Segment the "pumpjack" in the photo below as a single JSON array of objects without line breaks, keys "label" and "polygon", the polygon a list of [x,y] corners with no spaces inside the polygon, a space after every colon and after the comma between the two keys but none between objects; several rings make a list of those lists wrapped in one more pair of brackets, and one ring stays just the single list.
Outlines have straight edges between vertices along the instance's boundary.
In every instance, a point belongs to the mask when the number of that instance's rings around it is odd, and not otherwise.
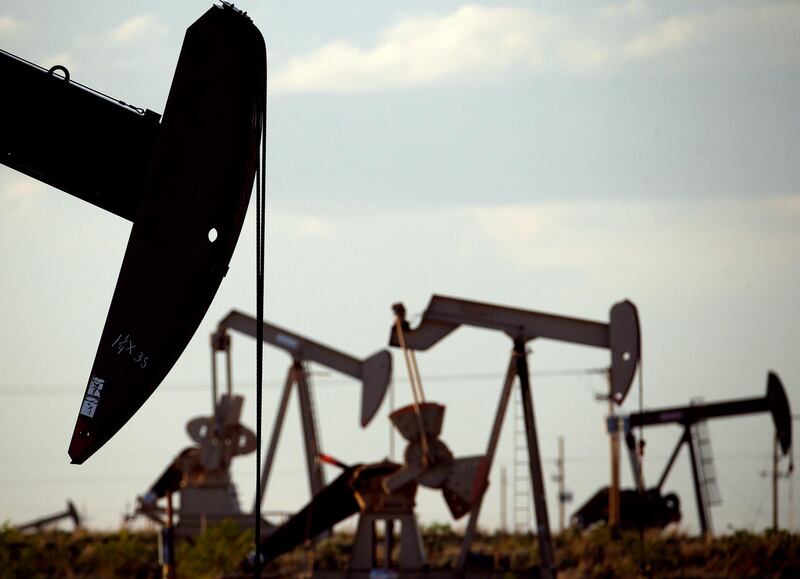
[{"label": "pumpjack", "polygon": [[[402,347],[410,355],[415,350],[427,350],[461,326],[470,326],[502,332],[511,339],[513,346],[485,457],[485,463],[480,472],[483,488],[487,484],[514,381],[518,380],[523,408],[532,491],[537,523],[537,537],[543,577],[554,577],[556,573],[533,405],[529,371],[527,342],[537,339],[548,339],[608,349],[611,355],[610,372],[610,399],[619,405],[624,401],[638,366],[640,347],[640,335],[637,309],[631,301],[622,301],[612,306],[608,322],[598,322],[442,296],[433,295],[418,327],[411,329],[405,318],[405,308],[400,304],[395,305],[396,321],[390,333],[390,345]],[[476,530],[482,502],[482,495],[472,506],[456,568],[461,572],[466,570],[471,542]]]},{"label": "pumpjack", "polygon": [[[362,382],[360,424],[364,428],[371,422],[384,400],[391,378],[392,360],[388,350],[381,350],[362,360],[301,335],[264,321],[261,325],[263,341],[288,353],[292,360],[288,369],[274,425],[261,475],[262,500],[266,492],[293,386],[296,387],[303,432],[307,472],[311,496],[318,494],[325,485],[325,477],[319,458],[322,453],[316,417],[313,392],[308,365],[315,363]],[[227,390],[231,390],[231,329],[252,337],[257,337],[258,320],[239,311],[233,310],[219,322],[216,332],[211,337],[212,359],[212,387],[215,394],[217,389],[217,375],[216,366],[217,354],[223,354],[226,362]]]},{"label": "pumpjack", "polygon": [[[233,393],[231,362],[231,329],[252,336],[257,336],[257,319],[232,309],[219,323],[210,340],[212,349],[212,397],[214,412],[212,416],[194,418],[187,423],[187,433],[196,444],[181,451],[163,473],[140,499],[136,514],[145,516],[166,528],[172,527],[170,502],[173,495],[180,495],[178,522],[173,533],[177,539],[197,536],[207,526],[225,519],[233,519],[243,527],[253,527],[256,517],[242,511],[230,473],[230,465],[233,458],[252,452],[256,447],[255,434],[239,422],[245,397]],[[306,364],[314,362],[354,378],[362,382],[362,404],[361,423],[364,427],[370,422],[382,403],[391,376],[391,357],[388,351],[382,350],[363,361],[303,336],[265,321],[262,326],[263,341],[288,352],[292,357],[267,456],[261,476],[263,494],[268,482],[292,388],[297,387],[306,449],[309,485],[313,497],[324,487],[324,474],[318,458],[321,451],[312,401],[313,396]],[[226,374],[225,392],[218,394],[217,357],[221,353],[225,356]],[[266,536],[274,530],[274,525],[262,517],[261,524]],[[166,505],[162,508],[157,502],[165,498]]]},{"label": "pumpjack", "polygon": [[165,378],[193,336],[226,273],[242,227],[257,170],[264,171],[259,149],[264,137],[266,101],[266,52],[263,37],[246,14],[227,3],[211,8],[187,30],[163,115],[117,100],[78,83],[61,64],[46,69],[0,50],[0,77],[4,78],[0,99],[0,159],[1,163],[134,223],[111,303],[68,449],[72,462],[79,465],[93,455],[131,418]]},{"label": "pumpjack", "polygon": [[[437,403],[424,402],[400,408],[390,415],[391,423],[408,442],[402,464],[387,460],[365,464],[347,465],[324,454],[322,459],[343,469],[343,473],[316,495],[311,502],[265,539],[260,550],[262,561],[266,563],[331,529],[334,525],[355,514],[360,515],[347,571],[318,571],[313,575],[319,579],[374,577],[378,568],[395,577],[455,577],[454,572],[430,573],[414,509],[417,490],[421,486],[440,490],[453,517],[457,519],[467,514],[485,490],[484,479],[480,474],[485,467],[485,456],[455,458],[447,446],[439,437],[443,423],[445,407]],[[394,560],[396,525],[399,529],[398,558]],[[379,534],[378,525],[383,525],[383,539]],[[383,556],[378,555],[378,546],[382,546]],[[247,570],[253,561],[243,564]]]},{"label": "pumpjack", "polygon": [[[253,452],[256,447],[255,433],[239,422],[244,400],[243,396],[226,393],[220,396],[216,402],[213,415],[194,418],[187,423],[186,428],[188,435],[196,444],[181,451],[139,500],[135,515],[144,516],[160,525],[168,531],[167,541],[197,536],[208,526],[218,523],[225,519],[234,519],[242,528],[253,527],[254,516],[241,510],[235,486],[230,473],[230,466],[233,458]],[[176,495],[180,498],[177,526],[173,521],[173,499]],[[159,499],[164,499],[166,503],[163,507],[159,505]],[[268,523],[262,521],[262,527],[269,527]]]},{"label": "pumpjack", "polygon": [[[679,501],[673,493],[662,495],[663,486],[683,446],[688,446],[694,491],[701,534],[708,535],[713,532],[710,507],[721,502],[706,433],[706,422],[711,419],[740,416],[757,413],[770,413],[775,427],[775,437],[784,456],[790,452],[792,440],[792,423],[789,402],[784,388],[777,374],[768,372],[766,396],[747,399],[739,399],[709,403],[696,403],[685,406],[668,407],[633,413],[609,420],[609,429],[623,429],[637,488],[623,492],[627,499],[622,501],[623,519],[626,526],[662,527],[680,517]],[[633,429],[670,424],[682,426],[683,431],[656,485],[646,490],[640,467],[641,452],[632,433]],[[597,497],[608,490],[602,489],[573,515],[573,525],[582,528],[599,521],[608,520]]]},{"label": "pumpjack", "polygon": [[50,525],[55,524],[63,520],[68,519],[72,521],[75,530],[80,529],[82,525],[82,518],[72,501],[68,499],[66,510],[52,515],[47,516],[25,523],[16,526],[17,530],[21,531],[34,530],[39,532]]}]

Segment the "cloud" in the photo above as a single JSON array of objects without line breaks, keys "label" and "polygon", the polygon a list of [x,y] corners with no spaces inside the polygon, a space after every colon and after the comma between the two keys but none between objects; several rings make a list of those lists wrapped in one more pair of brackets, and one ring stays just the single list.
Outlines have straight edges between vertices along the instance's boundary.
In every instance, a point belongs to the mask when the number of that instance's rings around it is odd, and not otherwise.
[{"label": "cloud", "polygon": [[57,65],[61,65],[67,68],[72,76],[79,68],[76,60],[71,53],[62,51],[45,57],[41,59],[40,64],[46,68]]},{"label": "cloud", "polygon": [[[289,57],[274,76],[272,87],[280,92],[361,92],[429,85],[458,79],[472,82],[515,74],[597,75],[635,64],[651,63],[671,57],[685,67],[718,66],[721,59],[735,66],[757,61],[785,60],[787,56],[797,61],[796,39],[800,33],[800,5],[788,1],[764,5],[747,4],[710,10],[659,15],[641,0],[575,12],[548,12],[531,8],[507,7],[463,6],[448,14],[410,17],[383,31],[371,46],[359,46],[346,40],[334,40],[306,54]],[[748,46],[749,42],[759,45],[754,55]]]},{"label": "cloud", "polygon": [[154,36],[162,36],[166,32],[166,28],[159,18],[150,14],[144,14],[129,19],[124,22],[112,30],[110,34],[110,38],[114,43],[121,44],[125,44],[144,41],[150,39]]},{"label": "cloud", "polygon": [[21,27],[21,23],[13,17],[9,15],[2,15],[0,18],[0,33],[9,33],[15,31]]},{"label": "cloud", "polygon": [[173,74],[182,36],[176,37],[169,33],[170,29],[161,17],[144,14],[128,18],[123,17],[112,26],[79,28],[72,41],[60,44],[66,52],[57,56],[65,56],[80,67],[77,75],[77,67],[67,64],[75,80],[126,102],[158,111],[162,110]]},{"label": "cloud", "polygon": [[683,18],[671,18],[651,30],[637,36],[625,45],[625,54],[639,60],[652,58],[678,48],[688,42],[695,31],[695,24],[692,20]]},{"label": "cloud", "polygon": [[603,18],[633,17],[642,14],[646,6],[644,0],[628,0],[628,1],[616,4],[611,4],[600,7],[598,11],[598,15]]},{"label": "cloud", "polygon": [[305,237],[326,235],[332,232],[333,226],[331,221],[317,216],[304,216],[300,221],[298,227],[298,231],[301,236]]},{"label": "cloud", "polygon": [[13,220],[18,220],[29,216],[36,207],[39,199],[42,195],[45,186],[31,178],[24,176],[15,176],[9,182],[3,181],[0,190],[0,213]]},{"label": "cloud", "polygon": [[345,41],[334,41],[306,55],[292,57],[277,75],[273,85],[277,90],[296,91],[339,91],[346,92],[425,84],[468,71],[487,71],[495,67],[508,67],[537,56],[536,46],[549,25],[549,18],[532,10],[515,8],[486,8],[478,6],[465,6],[448,15],[409,18],[383,32],[374,48],[362,48]]},{"label": "cloud", "polygon": [[625,201],[545,203],[524,205],[471,207],[465,210],[493,254],[519,270],[526,271],[552,267],[589,268],[597,270],[653,271],[653,265],[659,263],[664,272],[674,268],[685,274],[714,275],[737,269],[778,271],[797,262],[795,256],[800,247],[800,195],[748,200],[728,200],[648,202]]}]

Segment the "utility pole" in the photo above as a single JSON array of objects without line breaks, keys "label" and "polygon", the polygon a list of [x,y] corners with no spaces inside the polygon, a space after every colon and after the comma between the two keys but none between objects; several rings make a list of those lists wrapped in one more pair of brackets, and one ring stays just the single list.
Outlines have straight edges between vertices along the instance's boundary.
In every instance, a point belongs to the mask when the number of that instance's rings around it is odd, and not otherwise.
[{"label": "utility pole", "polygon": [[613,423],[613,428],[609,429],[610,443],[610,460],[611,478],[609,492],[609,500],[608,523],[609,527],[614,529],[618,526],[620,518],[619,492],[620,484],[620,451],[619,426],[616,421],[615,406],[611,387],[610,372],[609,374],[609,394],[608,398],[609,418],[609,423]]},{"label": "utility pole", "polygon": [[558,453],[556,461],[557,470],[557,474],[552,477],[554,481],[558,483],[559,523],[559,533],[565,531],[566,521],[565,511],[567,503],[573,500],[572,492],[566,489],[564,439],[561,435],[558,439]]},{"label": "utility pole", "polygon": [[559,498],[559,531],[563,533],[565,526],[565,504],[566,500],[565,485],[564,451],[564,438],[560,436],[558,439],[558,451],[557,466],[558,470],[557,479],[559,487],[558,500]]},{"label": "utility pole", "polygon": [[785,478],[789,481],[789,515],[786,528],[791,531],[794,525],[793,512],[792,481],[790,480],[794,470],[793,460],[790,455],[790,461],[788,466],[784,472],[780,471],[779,439],[776,434],[773,443],[772,462],[772,466],[771,470],[761,470],[759,475],[763,478],[769,477],[771,479],[772,501],[772,530],[776,532],[779,528],[779,511],[778,507],[779,499],[779,487],[780,479]]},{"label": "utility pole", "polygon": [[772,486],[772,491],[773,531],[778,531],[778,479],[779,475],[778,468],[778,447],[779,441],[776,433],[773,439]]}]

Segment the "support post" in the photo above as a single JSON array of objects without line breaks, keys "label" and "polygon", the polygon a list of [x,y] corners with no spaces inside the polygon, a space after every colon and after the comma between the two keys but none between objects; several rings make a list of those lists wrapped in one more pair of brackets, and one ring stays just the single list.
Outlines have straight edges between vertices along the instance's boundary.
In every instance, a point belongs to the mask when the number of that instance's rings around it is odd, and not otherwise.
[{"label": "support post", "polygon": [[[296,363],[293,363],[288,370],[282,393],[280,402],[266,456],[262,470],[260,482],[261,494],[261,500],[263,501],[266,494],[267,485],[278,444],[291,392],[292,386],[295,382]],[[254,510],[257,508],[259,496],[255,498]]]},{"label": "support post", "polygon": [[309,486],[312,497],[317,495],[325,486],[324,476],[319,459],[320,452],[318,435],[312,403],[311,393],[306,371],[301,362],[297,362],[295,366],[297,388],[301,418],[303,428]]},{"label": "support post", "polygon": [[232,396],[232,367],[231,358],[232,360],[231,343],[229,336],[225,345],[226,377],[226,391],[228,396]]},{"label": "support post", "polygon": [[683,444],[687,442],[686,433],[684,432],[672,452],[668,461],[656,486],[656,487],[660,492],[671,469],[675,462]]},{"label": "support post", "polygon": [[[507,371],[492,429],[485,457],[486,463],[486,470],[484,476],[488,479],[493,463],[512,389],[516,368],[515,356],[512,354]],[[464,537],[456,566],[457,571],[461,573],[465,570],[466,562],[470,547],[477,528],[477,524],[483,500],[483,494],[477,501],[470,512]]]},{"label": "support post", "polygon": [[394,543],[394,519],[386,519],[385,521],[384,534],[385,532],[384,541],[384,555],[383,568],[387,570],[391,568],[391,560]]},{"label": "support post", "polygon": [[230,336],[224,332],[212,334],[210,339],[211,349],[211,372],[212,394],[212,412],[215,419],[216,428],[221,428],[221,417],[217,415],[217,409],[219,392],[217,361],[217,357],[218,353],[224,353],[226,368],[226,392],[228,396],[232,396],[232,380],[231,347]]},{"label": "support post", "polygon": [[524,340],[515,340],[514,352],[516,361],[517,376],[519,381],[524,414],[529,456],[529,464],[537,526],[537,536],[539,544],[541,568],[541,576],[547,579],[556,576],[556,571],[549,522],[538,441],[534,415],[531,389],[530,385],[526,346]]},{"label": "support post", "polygon": [[692,469],[693,482],[701,530],[701,534],[706,538],[710,538],[709,522],[707,518],[707,508],[705,502],[699,475],[698,462],[699,459],[697,450],[695,447],[694,439],[691,435],[689,424],[685,428],[684,437],[688,444]]},{"label": "support post", "polygon": [[215,336],[211,336],[211,374],[212,396],[212,410],[215,420],[215,425],[218,422],[217,411],[218,383],[217,376],[217,351],[215,341]]}]

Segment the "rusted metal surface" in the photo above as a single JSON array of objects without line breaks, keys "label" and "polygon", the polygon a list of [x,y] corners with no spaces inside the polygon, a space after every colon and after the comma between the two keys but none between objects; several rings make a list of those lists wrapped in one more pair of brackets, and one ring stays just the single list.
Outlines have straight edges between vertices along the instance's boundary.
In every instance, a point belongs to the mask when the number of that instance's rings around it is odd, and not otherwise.
[{"label": "rusted metal surface", "polygon": [[[314,362],[356,379],[362,381],[361,416],[361,426],[367,426],[377,412],[384,399],[390,382],[392,366],[391,356],[387,350],[381,350],[363,360],[359,359],[321,343],[271,323],[263,322],[263,341],[284,350],[295,360],[303,362]],[[211,340],[222,340],[229,328],[253,337],[256,335],[257,323],[256,319],[239,311],[233,310],[219,322],[217,331]]]},{"label": "rusted metal surface", "polygon": [[[609,349],[611,353],[611,376],[612,394],[616,403],[621,404],[627,394],[638,365],[640,353],[640,334],[637,309],[633,303],[626,300],[612,306],[607,323],[532,311],[438,295],[433,295],[417,328],[406,327],[404,334],[408,349],[427,350],[462,325],[478,327],[504,332],[513,340],[529,341],[540,338]],[[397,330],[392,327],[389,343],[394,346],[400,346]]]}]

